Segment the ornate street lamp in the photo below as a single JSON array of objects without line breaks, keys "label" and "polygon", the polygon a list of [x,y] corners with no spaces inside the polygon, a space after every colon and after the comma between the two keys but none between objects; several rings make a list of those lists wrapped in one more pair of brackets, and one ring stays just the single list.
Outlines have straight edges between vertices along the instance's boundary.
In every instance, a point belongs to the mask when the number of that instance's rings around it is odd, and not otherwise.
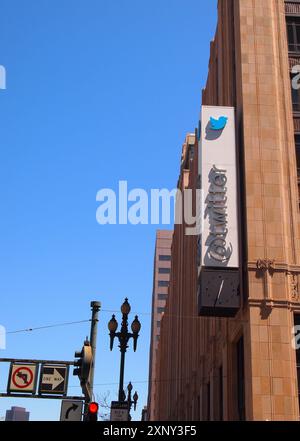
[{"label": "ornate street lamp", "polygon": [[[110,350],[114,349],[113,348],[114,339],[117,337],[119,341],[119,346],[121,354],[120,372],[119,391],[119,401],[126,401],[126,395],[124,391],[124,378],[125,356],[128,347],[128,343],[131,337],[133,340],[133,348],[136,352],[137,344],[137,340],[139,336],[139,332],[141,328],[141,324],[138,319],[138,316],[135,316],[135,318],[131,325],[132,333],[128,332],[128,316],[131,310],[130,304],[128,302],[127,297],[121,307],[122,319],[121,327],[121,331],[117,332],[118,327],[118,323],[114,314],[108,324],[108,328],[110,333]],[[131,390],[130,392],[130,400],[131,398]]]},{"label": "ornate street lamp", "polygon": [[138,395],[136,391],[133,396],[132,398],[131,395],[133,387],[131,382],[130,382],[127,387],[128,394],[127,396],[128,408],[129,412],[128,413],[128,417],[129,421],[131,421],[131,417],[130,412],[132,405],[134,406],[134,412],[136,409],[138,399]]}]

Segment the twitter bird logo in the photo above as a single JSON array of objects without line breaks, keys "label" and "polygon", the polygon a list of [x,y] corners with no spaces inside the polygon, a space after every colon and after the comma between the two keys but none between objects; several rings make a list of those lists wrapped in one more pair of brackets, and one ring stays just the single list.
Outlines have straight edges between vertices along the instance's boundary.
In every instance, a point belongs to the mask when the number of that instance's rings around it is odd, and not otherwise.
[{"label": "twitter bird logo", "polygon": [[218,118],[220,119],[216,119],[212,117],[210,117],[210,125],[212,130],[223,130],[225,127],[227,123],[228,119],[228,117],[222,116]]}]

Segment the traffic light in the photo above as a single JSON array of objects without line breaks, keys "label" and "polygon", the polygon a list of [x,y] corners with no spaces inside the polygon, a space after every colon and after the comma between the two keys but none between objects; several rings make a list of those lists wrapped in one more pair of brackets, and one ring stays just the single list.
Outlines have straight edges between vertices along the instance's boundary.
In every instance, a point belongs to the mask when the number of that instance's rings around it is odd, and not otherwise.
[{"label": "traffic light", "polygon": [[92,402],[88,404],[88,409],[86,421],[97,421],[98,419],[98,411],[99,407],[98,403],[94,402]]},{"label": "traffic light", "polygon": [[82,369],[83,359],[84,353],[82,348],[82,351],[76,351],[74,355],[77,360],[74,361],[74,365],[75,367],[73,370],[73,375],[77,375],[80,379],[82,375]]},{"label": "traffic light", "polygon": [[73,375],[77,375],[79,378],[83,393],[88,400],[91,400],[90,385],[89,381],[90,377],[91,369],[93,361],[92,349],[90,345],[89,341],[86,340],[83,347],[81,351],[76,351],[75,354],[74,366]]}]

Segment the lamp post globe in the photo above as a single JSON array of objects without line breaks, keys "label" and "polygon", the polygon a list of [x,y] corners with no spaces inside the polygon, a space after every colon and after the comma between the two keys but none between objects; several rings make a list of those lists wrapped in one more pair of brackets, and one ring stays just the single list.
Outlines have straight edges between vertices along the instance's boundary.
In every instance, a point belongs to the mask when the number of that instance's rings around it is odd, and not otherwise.
[{"label": "lamp post globe", "polygon": [[122,305],[121,307],[121,311],[123,315],[128,315],[130,313],[131,309],[131,307],[128,301],[128,298],[125,298],[125,300]]}]

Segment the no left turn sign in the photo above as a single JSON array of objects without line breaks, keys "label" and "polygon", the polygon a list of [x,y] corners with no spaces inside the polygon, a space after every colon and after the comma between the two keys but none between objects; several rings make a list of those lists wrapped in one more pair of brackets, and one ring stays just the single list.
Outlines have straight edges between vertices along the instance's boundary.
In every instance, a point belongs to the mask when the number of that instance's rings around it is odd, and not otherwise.
[{"label": "no left turn sign", "polygon": [[8,393],[13,392],[34,393],[36,388],[37,371],[37,364],[25,364],[11,363],[10,370],[8,385]]}]

